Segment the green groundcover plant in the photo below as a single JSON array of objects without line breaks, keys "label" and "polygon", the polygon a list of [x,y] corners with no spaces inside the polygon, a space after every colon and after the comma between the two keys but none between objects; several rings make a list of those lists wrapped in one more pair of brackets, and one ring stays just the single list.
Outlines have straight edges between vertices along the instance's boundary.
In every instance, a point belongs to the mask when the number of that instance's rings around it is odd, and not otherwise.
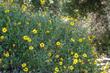
[{"label": "green groundcover plant", "polygon": [[96,64],[96,59],[95,61],[96,55],[94,55],[95,52],[93,47],[90,46],[88,37],[85,30],[78,27],[75,21],[65,22],[59,17],[50,16],[49,13],[43,12],[31,13],[33,12],[22,12],[20,9],[14,8],[7,9],[3,7],[0,7],[0,71],[4,73],[98,73],[98,70]]}]

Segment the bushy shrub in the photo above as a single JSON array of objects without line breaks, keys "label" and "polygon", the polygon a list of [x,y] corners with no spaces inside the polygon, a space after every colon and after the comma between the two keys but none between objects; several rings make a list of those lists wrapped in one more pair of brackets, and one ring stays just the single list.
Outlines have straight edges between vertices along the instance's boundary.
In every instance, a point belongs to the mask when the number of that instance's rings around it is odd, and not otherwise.
[{"label": "bushy shrub", "polygon": [[105,3],[107,1],[101,0],[67,0],[64,5],[63,12],[64,10],[67,14],[68,12],[68,15],[75,17],[79,16],[77,15],[85,16],[89,13],[94,12],[95,13],[104,14],[103,8],[106,6]]},{"label": "bushy shrub", "polygon": [[96,65],[95,56],[94,52],[95,53],[94,49],[90,46],[89,42],[88,37],[86,34],[86,31],[78,27],[77,26],[74,21],[67,22],[61,21],[63,20],[58,17],[54,17],[49,15],[50,14],[45,12],[29,13],[24,13],[19,9],[12,9],[14,8],[8,9],[1,7],[0,10],[0,70],[4,73],[9,73],[9,72],[13,73],[18,72],[22,73],[26,72],[37,73],[98,73],[98,70]]}]

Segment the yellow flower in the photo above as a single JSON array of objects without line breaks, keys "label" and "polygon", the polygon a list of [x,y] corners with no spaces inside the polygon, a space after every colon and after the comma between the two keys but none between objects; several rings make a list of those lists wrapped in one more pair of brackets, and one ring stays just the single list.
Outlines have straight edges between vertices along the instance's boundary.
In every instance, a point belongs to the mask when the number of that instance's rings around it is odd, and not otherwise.
[{"label": "yellow flower", "polygon": [[55,67],[55,71],[58,72],[59,72],[59,68],[57,67]]},{"label": "yellow flower", "polygon": [[50,53],[49,51],[48,56],[51,57],[52,55],[51,51]]},{"label": "yellow flower", "polygon": [[43,5],[44,5],[46,1],[44,0],[40,0],[40,4]]},{"label": "yellow flower", "polygon": [[75,53],[74,56],[74,58],[78,58],[79,57],[78,53]]},{"label": "yellow flower", "polygon": [[11,11],[7,9],[3,12],[8,13]]},{"label": "yellow flower", "polygon": [[26,40],[30,37],[27,36],[23,36],[23,40]]},{"label": "yellow flower", "polygon": [[23,36],[23,40],[27,41],[28,42],[32,42],[31,38],[27,36]]},{"label": "yellow flower", "polygon": [[35,48],[33,46],[29,46],[29,50],[33,50]]},{"label": "yellow flower", "polygon": [[75,68],[72,66],[73,65],[69,66],[68,67],[69,70],[73,70]]},{"label": "yellow flower", "polygon": [[63,65],[63,62],[61,61],[60,60],[59,65]]},{"label": "yellow flower", "polygon": [[75,42],[75,41],[72,37],[70,40],[71,42]]},{"label": "yellow flower", "polygon": [[27,65],[28,64],[24,63],[21,65],[23,68],[27,66]]},{"label": "yellow flower", "polygon": [[29,69],[26,67],[22,70],[25,72],[28,72]]},{"label": "yellow flower", "polygon": [[32,42],[32,39],[30,38],[27,39],[28,42]]},{"label": "yellow flower", "polygon": [[4,36],[0,36],[0,41],[4,40],[5,37]]},{"label": "yellow flower", "polygon": [[3,33],[6,33],[7,32],[7,28],[5,27],[3,27],[2,30]]},{"label": "yellow flower", "polygon": [[78,41],[81,43],[82,41],[83,43],[83,39],[81,37]]},{"label": "yellow flower", "polygon": [[41,44],[40,42],[40,48],[44,48],[45,46],[46,45],[42,42]]},{"label": "yellow flower", "polygon": [[77,64],[78,63],[78,59],[74,59],[73,62],[73,64]]},{"label": "yellow flower", "polygon": [[21,9],[22,9],[23,12],[27,10],[27,6],[24,4],[23,4]]},{"label": "yellow flower", "polygon": [[32,33],[37,34],[38,32],[38,30],[37,29],[34,29],[33,28]]},{"label": "yellow flower", "polygon": [[73,26],[74,26],[74,22],[70,22],[70,25]]},{"label": "yellow flower", "polygon": [[9,57],[9,52],[7,51],[2,54],[6,57]]},{"label": "yellow flower", "polygon": [[63,58],[60,58],[61,61],[63,61]]},{"label": "yellow flower", "polygon": [[57,41],[59,42],[56,42],[56,46],[61,46],[61,42]]},{"label": "yellow flower", "polygon": [[87,56],[86,52],[85,54],[84,52],[83,57],[85,57],[86,59]]},{"label": "yellow flower", "polygon": [[97,36],[92,35],[87,37],[89,38],[87,39],[91,40],[95,38]]},{"label": "yellow flower", "polygon": [[75,52],[71,51],[71,55],[75,54],[73,53]]},{"label": "yellow flower", "polygon": [[55,58],[59,58],[59,57],[58,53],[55,57]]}]

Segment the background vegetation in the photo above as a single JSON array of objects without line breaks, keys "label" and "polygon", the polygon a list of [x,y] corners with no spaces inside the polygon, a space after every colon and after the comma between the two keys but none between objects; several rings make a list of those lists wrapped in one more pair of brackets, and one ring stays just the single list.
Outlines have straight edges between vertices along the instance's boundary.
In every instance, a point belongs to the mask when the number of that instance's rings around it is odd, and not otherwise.
[{"label": "background vegetation", "polygon": [[[108,18],[109,12],[109,1],[95,0],[60,0],[62,1],[54,0],[29,0],[31,1],[25,0],[2,0],[0,4],[0,72],[7,73],[16,73],[14,72],[23,73],[54,73],[101,73],[105,72],[104,70],[100,70],[98,66],[97,67],[97,63],[96,59],[98,58],[97,52],[101,53],[105,53],[109,55],[110,40],[109,29],[109,16]],[[90,22],[85,22],[89,20]],[[88,16],[90,15],[91,17]]]}]

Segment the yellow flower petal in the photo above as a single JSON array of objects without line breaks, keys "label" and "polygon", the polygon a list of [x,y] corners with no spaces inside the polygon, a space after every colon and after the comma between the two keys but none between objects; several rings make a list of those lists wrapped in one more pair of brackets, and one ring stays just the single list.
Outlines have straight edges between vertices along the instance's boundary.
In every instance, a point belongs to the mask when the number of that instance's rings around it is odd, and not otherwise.
[{"label": "yellow flower petal", "polygon": [[55,71],[58,72],[59,72],[59,68],[57,67],[55,67]]},{"label": "yellow flower petal", "polygon": [[86,52],[85,54],[84,52],[83,57],[85,57],[86,59],[87,56]]},{"label": "yellow flower petal", "polygon": [[57,41],[56,44],[56,46],[61,46],[61,42]]},{"label": "yellow flower petal", "polygon": [[73,70],[75,68],[72,66],[73,65],[69,66],[68,67],[69,70]]},{"label": "yellow flower petal", "polygon": [[37,34],[38,32],[38,30],[37,29],[33,29],[32,32],[33,34]]},{"label": "yellow flower petal", "polygon": [[77,64],[78,63],[78,59],[74,59],[73,62],[73,64]]},{"label": "yellow flower petal", "polygon": [[42,42],[41,44],[40,42],[40,48],[44,48],[45,46],[46,45]]},{"label": "yellow flower petal", "polygon": [[28,72],[28,68],[26,66],[23,70],[24,72]]},{"label": "yellow flower petal", "polygon": [[74,56],[74,58],[78,58],[79,57],[78,53],[75,53]]},{"label": "yellow flower petal", "polygon": [[5,27],[3,27],[2,30],[3,33],[6,33],[7,32],[7,28]]},{"label": "yellow flower petal", "polygon": [[5,57],[9,57],[9,52],[8,51],[3,53]]},{"label": "yellow flower petal", "polygon": [[21,65],[23,68],[27,66],[27,65],[28,64],[24,63]]},{"label": "yellow flower petal", "polygon": [[33,46],[29,46],[29,50],[33,50],[35,48]]}]

